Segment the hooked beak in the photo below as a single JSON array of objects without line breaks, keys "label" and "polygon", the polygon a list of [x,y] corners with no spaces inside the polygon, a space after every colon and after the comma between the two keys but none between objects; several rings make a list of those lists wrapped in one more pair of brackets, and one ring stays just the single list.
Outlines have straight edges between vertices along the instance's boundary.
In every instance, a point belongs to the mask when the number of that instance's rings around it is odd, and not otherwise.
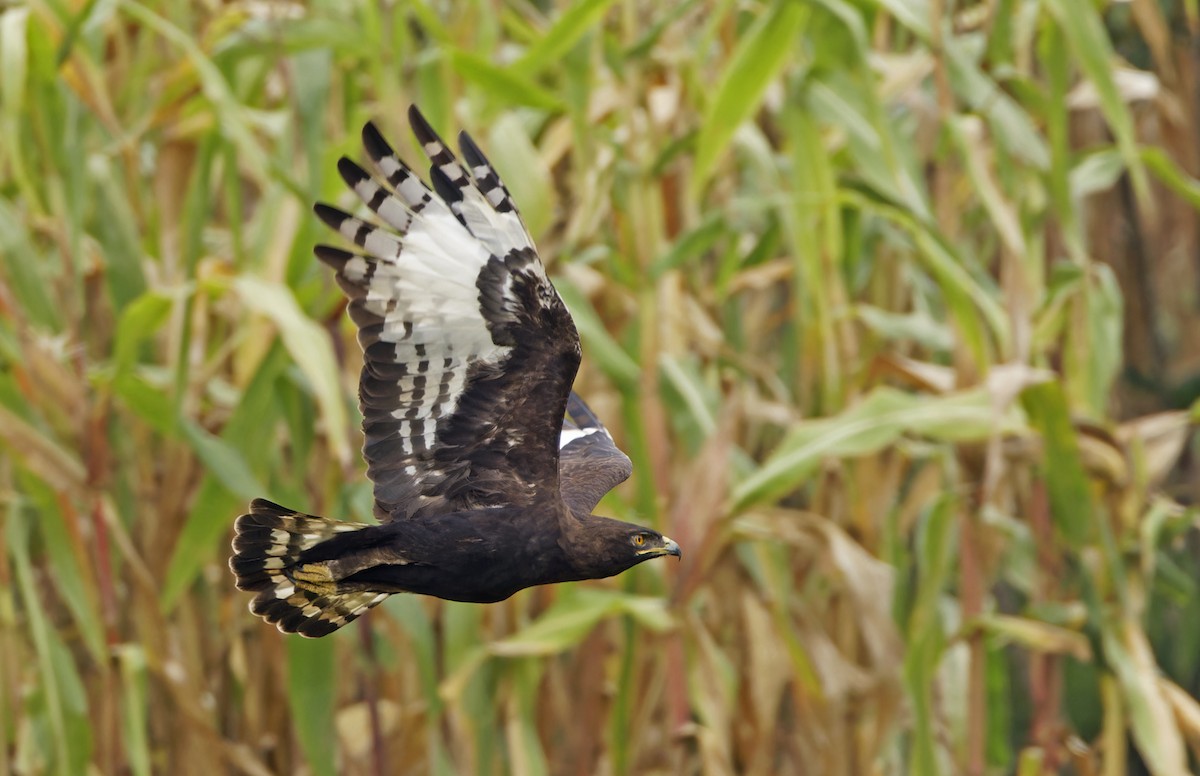
[{"label": "hooked beak", "polygon": [[668,537],[663,536],[661,545],[654,546],[639,550],[637,554],[647,559],[657,557],[671,555],[681,559],[681,550],[678,544]]}]

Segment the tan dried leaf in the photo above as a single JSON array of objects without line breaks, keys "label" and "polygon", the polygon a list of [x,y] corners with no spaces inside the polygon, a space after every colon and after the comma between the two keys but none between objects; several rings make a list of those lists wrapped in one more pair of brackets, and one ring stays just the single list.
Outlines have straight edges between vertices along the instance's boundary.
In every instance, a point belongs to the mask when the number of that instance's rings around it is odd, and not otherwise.
[{"label": "tan dried leaf", "polygon": [[1191,434],[1192,427],[1187,411],[1171,411],[1144,416],[1124,423],[1117,429],[1116,437],[1127,450],[1140,452],[1141,463],[1147,489],[1153,489],[1160,485],[1175,466]]}]

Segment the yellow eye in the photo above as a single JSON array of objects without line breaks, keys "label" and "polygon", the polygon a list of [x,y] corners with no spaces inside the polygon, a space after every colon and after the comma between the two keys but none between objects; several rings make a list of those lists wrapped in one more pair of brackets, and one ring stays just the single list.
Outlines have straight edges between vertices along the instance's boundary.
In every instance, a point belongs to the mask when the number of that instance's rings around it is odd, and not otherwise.
[{"label": "yellow eye", "polygon": [[645,544],[646,538],[644,534],[638,534],[633,537],[633,543],[637,546],[641,546]]}]

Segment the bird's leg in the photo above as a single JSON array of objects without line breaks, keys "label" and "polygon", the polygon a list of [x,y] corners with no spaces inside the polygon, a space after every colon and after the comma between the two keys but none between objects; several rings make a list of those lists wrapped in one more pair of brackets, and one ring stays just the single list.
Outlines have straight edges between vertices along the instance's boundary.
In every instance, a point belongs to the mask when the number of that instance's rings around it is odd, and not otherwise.
[{"label": "bird's leg", "polygon": [[337,586],[328,563],[308,563],[297,567],[290,571],[291,578],[296,582],[303,583],[306,588],[319,595],[329,595],[337,592]]}]

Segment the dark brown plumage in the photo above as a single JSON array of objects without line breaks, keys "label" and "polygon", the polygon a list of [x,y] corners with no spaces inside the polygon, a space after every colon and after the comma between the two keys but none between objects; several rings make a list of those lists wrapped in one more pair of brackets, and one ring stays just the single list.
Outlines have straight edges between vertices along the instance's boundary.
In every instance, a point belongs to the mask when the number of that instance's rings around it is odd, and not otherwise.
[{"label": "dark brown plumage", "polygon": [[381,525],[348,523],[300,514],[260,498],[236,521],[231,566],[240,589],[257,592],[250,609],[285,631],[320,637],[346,624],[393,593],[407,592],[480,603],[495,602],[532,585],[608,577],[653,557],[681,554],[677,544],[653,530],[590,514],[603,494],[630,476],[630,461],[571,387],[580,362],[579,338],[569,313],[551,283],[508,192],[478,147],[463,132],[459,138],[465,169],[414,107],[408,112],[413,131],[431,160],[432,191],[402,163],[371,123],[363,131],[364,146],[384,184],[347,158],[338,163],[343,179],[387,227],[365,221],[325,204],[314,209],[324,222],[364,250],[360,253],[319,245],[315,255],[336,271],[365,355],[359,390],[365,439],[363,448]]}]

